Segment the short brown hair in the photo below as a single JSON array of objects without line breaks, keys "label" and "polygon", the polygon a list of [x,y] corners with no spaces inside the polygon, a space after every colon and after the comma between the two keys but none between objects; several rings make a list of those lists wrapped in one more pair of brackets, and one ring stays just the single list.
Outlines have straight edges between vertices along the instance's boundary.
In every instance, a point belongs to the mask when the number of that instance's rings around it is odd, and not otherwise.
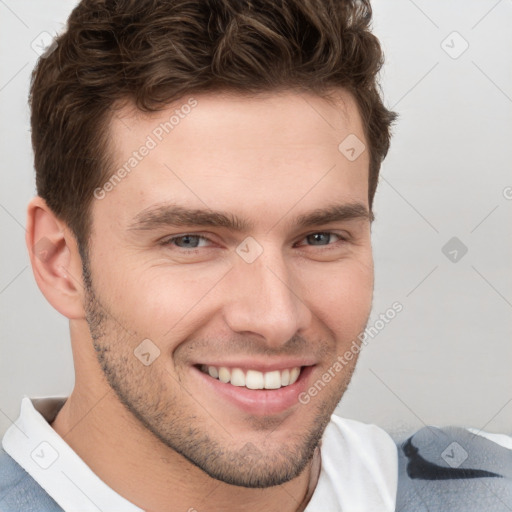
[{"label": "short brown hair", "polygon": [[113,110],[120,101],[131,99],[141,111],[157,111],[186,94],[221,91],[255,94],[281,89],[289,89],[327,95],[328,90],[342,86],[355,96],[363,122],[370,156],[369,183],[369,205],[373,202],[381,163],[388,151],[390,140],[390,127],[396,115],[383,105],[377,80],[383,57],[378,39],[370,32],[372,12],[369,0],[82,0],[69,17],[66,31],[58,37],[51,51],[40,59],[33,73],[30,93],[32,136],[35,159],[37,191],[56,215],[67,223],[75,235],[80,247],[87,247],[93,191],[105,181],[111,171],[108,147],[108,130]]}]

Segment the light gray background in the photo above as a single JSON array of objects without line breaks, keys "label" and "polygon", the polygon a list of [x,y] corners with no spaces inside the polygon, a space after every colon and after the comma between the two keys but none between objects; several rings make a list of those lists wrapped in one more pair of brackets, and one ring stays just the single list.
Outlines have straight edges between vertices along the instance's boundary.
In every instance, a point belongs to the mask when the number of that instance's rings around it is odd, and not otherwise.
[{"label": "light gray background", "polygon": [[[427,424],[459,424],[512,435],[512,239],[511,235],[512,199],[512,150],[512,0],[380,0],[374,2],[374,30],[387,53],[382,83],[387,105],[401,114],[376,198],[373,232],[376,273],[374,310],[370,325],[397,300],[405,307],[365,348],[351,385],[338,410],[340,414],[404,433]],[[73,385],[73,369],[67,322],[45,300],[34,282],[24,242],[25,207],[35,190],[29,134],[29,115],[26,103],[30,73],[38,56],[30,44],[42,32],[60,32],[75,0],[0,0],[0,144],[1,166],[0,209],[0,436],[18,415],[21,396],[68,395]],[[441,250],[455,236],[469,249],[454,263]],[[470,47],[459,56],[466,40]]]}]

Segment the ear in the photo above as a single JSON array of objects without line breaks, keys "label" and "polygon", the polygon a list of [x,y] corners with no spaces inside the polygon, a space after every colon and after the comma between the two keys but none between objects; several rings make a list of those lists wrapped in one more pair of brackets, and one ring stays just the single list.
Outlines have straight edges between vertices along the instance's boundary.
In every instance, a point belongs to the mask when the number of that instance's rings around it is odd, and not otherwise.
[{"label": "ear", "polygon": [[83,295],[82,264],[75,237],[66,224],[55,216],[42,198],[38,196],[30,201],[27,211],[27,219],[26,242],[35,279],[39,288],[50,304],[58,311],[69,319],[76,319],[85,318],[85,313],[83,307]]}]

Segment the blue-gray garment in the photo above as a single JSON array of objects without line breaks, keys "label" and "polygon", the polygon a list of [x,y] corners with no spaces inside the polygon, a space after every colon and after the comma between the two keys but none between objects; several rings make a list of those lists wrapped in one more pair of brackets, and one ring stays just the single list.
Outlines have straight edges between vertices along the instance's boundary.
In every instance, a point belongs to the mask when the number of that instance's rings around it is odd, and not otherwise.
[{"label": "blue-gray garment", "polygon": [[484,437],[476,435],[465,429],[456,427],[448,427],[441,429],[433,427],[425,427],[399,445],[399,477],[396,512],[512,512],[512,451]]},{"label": "blue-gray garment", "polygon": [[[462,428],[452,427],[443,428],[425,427],[398,446],[399,458],[399,474],[396,512],[512,512],[512,451]],[[29,474],[0,447],[0,512],[64,512],[62,508],[49,496]]]},{"label": "blue-gray garment", "polygon": [[4,451],[0,445],[0,512],[64,512],[62,508],[54,501],[22,467]]}]

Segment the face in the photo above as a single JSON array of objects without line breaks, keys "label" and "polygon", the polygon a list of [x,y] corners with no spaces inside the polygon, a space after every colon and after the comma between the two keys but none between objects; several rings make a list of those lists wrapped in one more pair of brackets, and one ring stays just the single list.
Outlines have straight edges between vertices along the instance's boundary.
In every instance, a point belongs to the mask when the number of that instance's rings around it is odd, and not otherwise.
[{"label": "face", "polygon": [[[94,194],[88,270],[85,276],[87,318],[97,355],[109,383],[127,410],[163,443],[215,478],[238,486],[265,487],[281,484],[299,475],[308,463],[333,411],[348,385],[357,357],[333,368],[338,357],[346,352],[366,326],[371,305],[373,278],[368,197],[368,151],[339,151],[341,141],[364,140],[362,123],[351,95],[338,90],[337,99],[333,103],[312,95],[285,93],[247,98],[231,95],[200,95],[180,101],[167,110],[148,116],[125,106],[112,120],[112,153],[116,164],[110,182]],[[317,394],[303,398],[316,383]]]}]

